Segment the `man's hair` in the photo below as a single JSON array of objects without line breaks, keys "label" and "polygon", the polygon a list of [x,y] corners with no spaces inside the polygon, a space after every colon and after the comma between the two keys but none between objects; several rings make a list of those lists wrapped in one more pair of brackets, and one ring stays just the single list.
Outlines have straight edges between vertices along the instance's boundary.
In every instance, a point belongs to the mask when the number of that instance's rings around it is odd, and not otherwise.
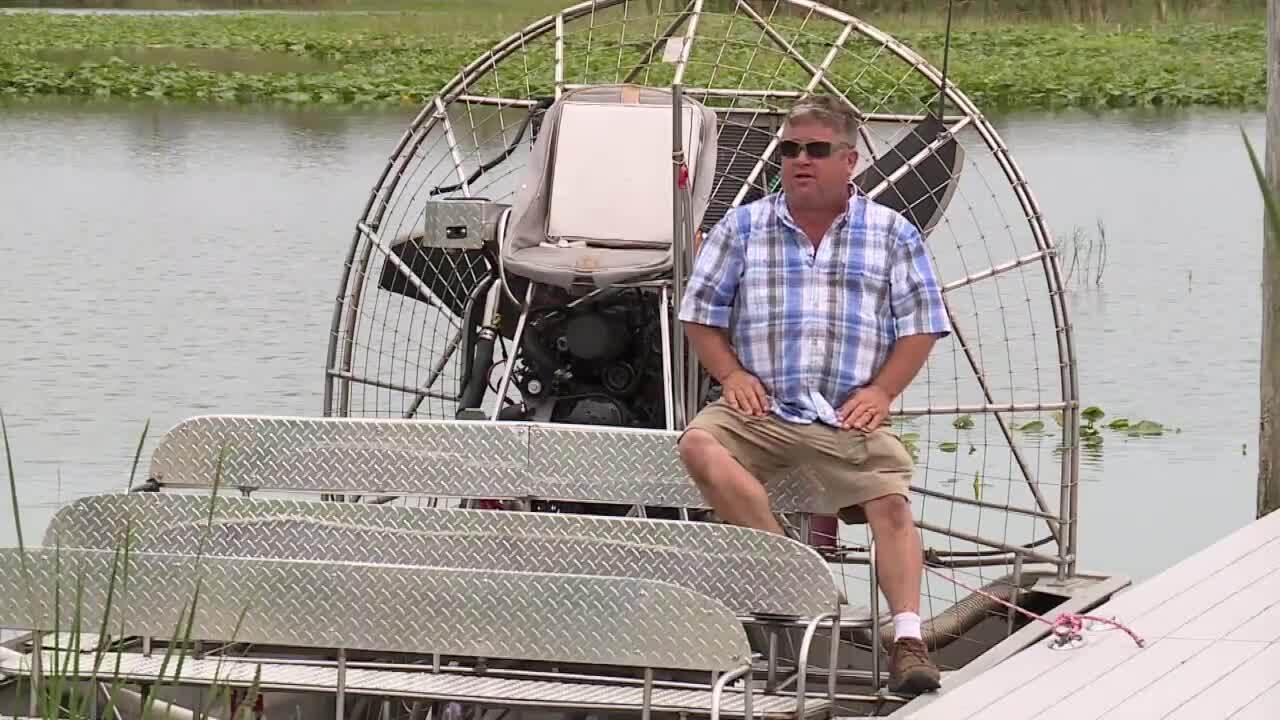
[{"label": "man's hair", "polygon": [[858,116],[848,104],[841,100],[832,96],[823,94],[810,94],[804,96],[793,105],[786,117],[786,123],[791,124],[798,120],[814,120],[836,131],[838,135],[852,145],[856,146],[859,123]]}]

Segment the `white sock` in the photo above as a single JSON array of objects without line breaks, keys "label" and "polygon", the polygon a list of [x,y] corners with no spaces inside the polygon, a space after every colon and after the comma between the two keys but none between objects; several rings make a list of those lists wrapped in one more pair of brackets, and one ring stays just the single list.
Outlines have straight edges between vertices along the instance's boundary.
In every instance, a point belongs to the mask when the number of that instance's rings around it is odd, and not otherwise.
[{"label": "white sock", "polygon": [[895,642],[899,639],[904,637],[921,639],[921,620],[918,614],[911,612],[903,612],[893,616],[895,635]]}]

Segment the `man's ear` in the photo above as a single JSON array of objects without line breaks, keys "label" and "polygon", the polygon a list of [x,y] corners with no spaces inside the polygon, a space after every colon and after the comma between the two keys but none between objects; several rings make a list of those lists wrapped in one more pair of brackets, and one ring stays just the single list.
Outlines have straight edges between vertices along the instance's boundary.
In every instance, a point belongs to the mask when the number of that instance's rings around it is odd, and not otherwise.
[{"label": "man's ear", "polygon": [[858,158],[856,150],[851,148],[846,159],[846,175],[848,183],[852,185],[854,181],[854,171],[856,167]]}]

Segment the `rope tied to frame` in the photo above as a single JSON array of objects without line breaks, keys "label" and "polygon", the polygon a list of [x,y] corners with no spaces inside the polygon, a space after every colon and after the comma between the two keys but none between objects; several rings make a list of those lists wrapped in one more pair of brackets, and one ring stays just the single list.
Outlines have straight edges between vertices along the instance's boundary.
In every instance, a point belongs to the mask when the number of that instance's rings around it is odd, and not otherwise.
[{"label": "rope tied to frame", "polygon": [[971,587],[926,565],[926,569],[942,578],[1018,612],[1032,619],[1048,624],[1058,646],[1063,646],[1080,637],[1086,621],[1098,622],[1110,625],[1123,631],[1130,636],[1140,649],[1145,647],[1145,641],[1131,629],[1115,620],[1092,615],[1066,612],[1060,613],[1053,621],[979,589]]}]

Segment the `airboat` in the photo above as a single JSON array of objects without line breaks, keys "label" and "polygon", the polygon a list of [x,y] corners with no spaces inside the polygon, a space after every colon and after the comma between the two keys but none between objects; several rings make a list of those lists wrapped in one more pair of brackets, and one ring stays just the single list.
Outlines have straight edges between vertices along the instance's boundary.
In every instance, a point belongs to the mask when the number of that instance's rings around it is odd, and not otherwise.
[{"label": "airboat", "polygon": [[856,190],[897,210],[920,228],[942,276],[952,332],[892,410],[895,430],[917,460],[912,506],[927,551],[921,603],[926,639],[947,691],[1037,642],[1071,647],[1083,632],[1058,633],[1029,617],[1090,610],[1127,584],[1078,566],[1080,414],[1071,323],[1053,239],[1030,187],[995,128],[963,92],[923,55],[857,17],[809,0],[689,2],[605,0],[575,4],[519,30],[465,66],[413,119],[371,190],[343,262],[325,360],[323,413],[313,417],[199,415],[172,427],[151,453],[145,478],[125,492],[82,498],[59,510],[38,547],[0,550],[0,626],[25,633],[0,648],[0,712],[55,717],[194,717],[477,718],[699,717],[768,718],[907,716],[927,700],[888,693],[885,647],[893,632],[876,580],[875,541],[866,525],[839,518],[804,471],[766,480],[787,537],[717,523],[674,452],[679,430],[717,391],[685,344],[675,314],[699,238],[730,210],[778,190],[781,119],[799,96],[823,92],[845,101],[861,118]]}]

